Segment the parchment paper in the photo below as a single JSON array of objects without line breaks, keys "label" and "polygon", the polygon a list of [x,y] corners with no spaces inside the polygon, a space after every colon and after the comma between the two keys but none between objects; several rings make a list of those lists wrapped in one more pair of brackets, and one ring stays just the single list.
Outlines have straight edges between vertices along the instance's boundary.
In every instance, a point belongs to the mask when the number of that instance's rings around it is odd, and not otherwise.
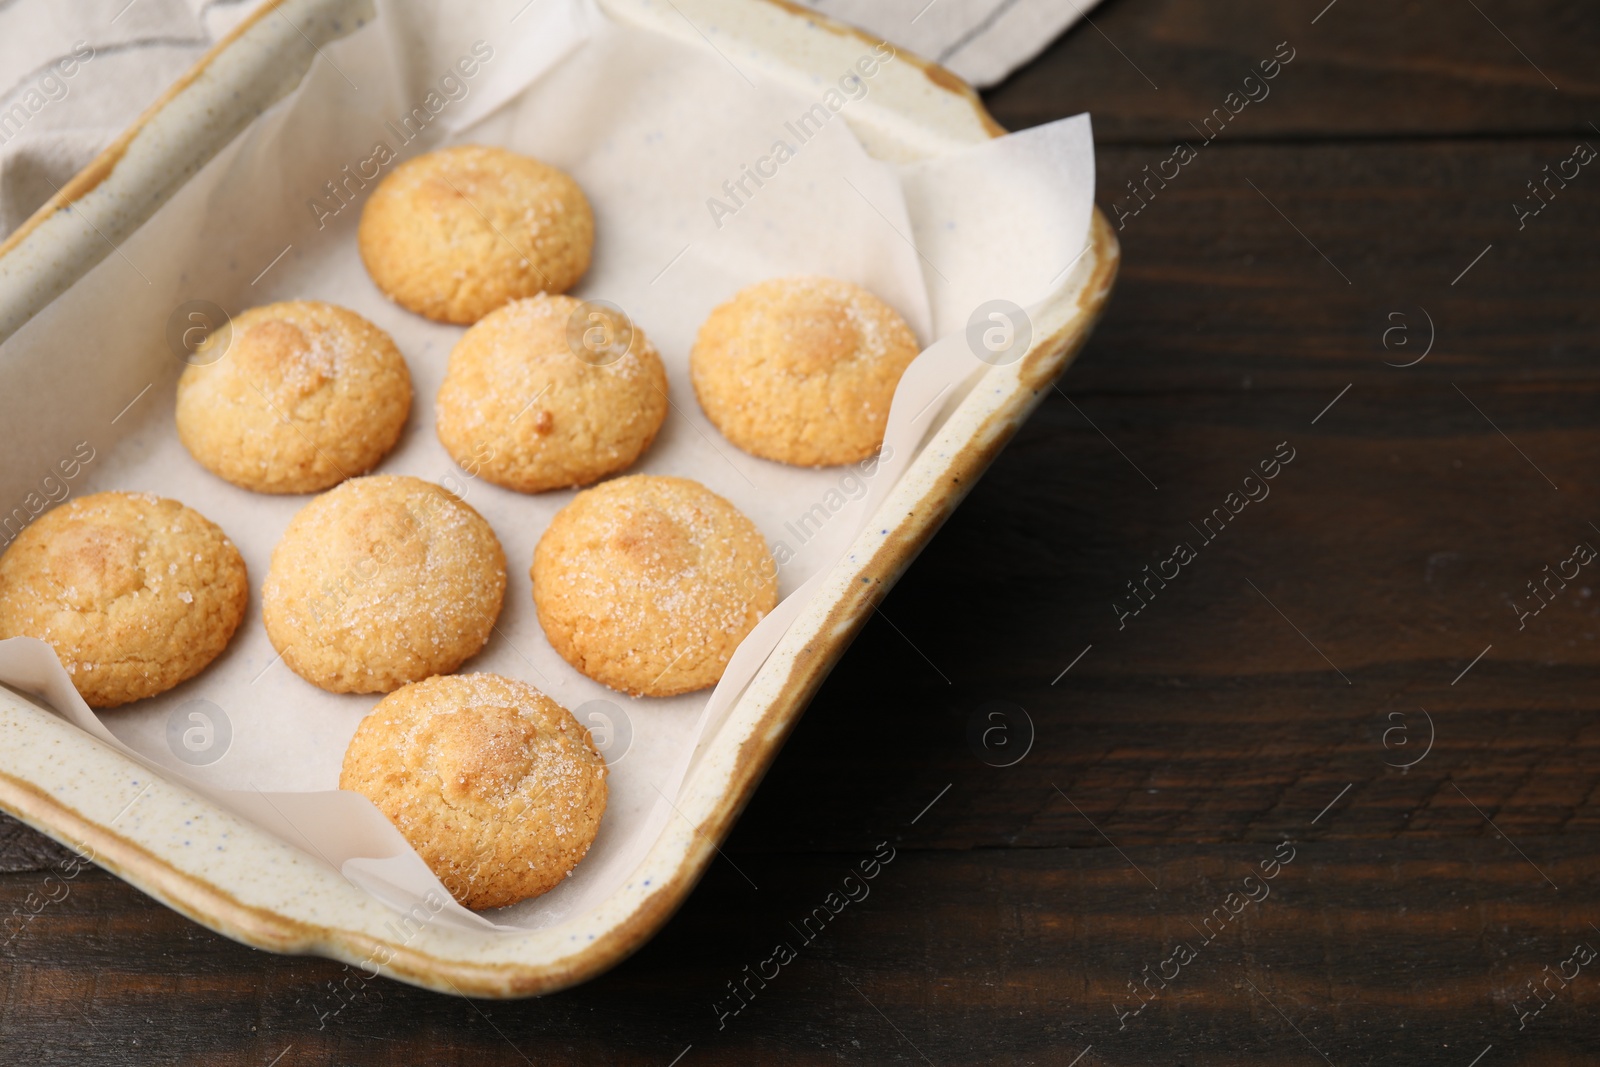
[{"label": "parchment paper", "polygon": [[[481,917],[449,904],[440,921],[512,930],[546,926],[597,903],[622,884],[666,823],[699,741],[718,726],[807,597],[806,583],[832,566],[942,416],[983,369],[963,334],[974,308],[997,297],[1025,305],[1041,297],[1083,249],[1092,205],[1094,157],[1086,115],[901,168],[871,160],[843,121],[896,59],[881,52],[801,95],[739,67],[726,39],[706,50],[612,23],[586,0],[481,5],[379,2],[379,19],[324,49],[301,85],[198,173],[130,239],[0,348],[0,421],[9,440],[0,503],[27,519],[64,498],[107,489],[148,491],[181,500],[220,525],[239,546],[251,574],[252,605],[230,647],[203,674],[166,694],[97,715],[83,705],[47,645],[26,638],[0,643],[0,681],[42,696],[64,717],[341,870],[347,878],[403,910],[441,885],[366,798],[335,790],[343,752],[358,722],[379,697],[328,694],[299,679],[276,657],[260,621],[259,588],[280,532],[309,498],[253,494],[208,475],[180,446],[173,427],[174,385],[184,365],[165,338],[175,307],[203,298],[230,311],[291,297],[327,300],[353,309],[392,334],[410,365],[417,397],[404,437],[377,471],[417,475],[453,489],[490,521],[507,552],[510,583],[495,635],[462,670],[499,672],[534,684],[607,735],[610,801],[596,844],[569,880],[545,896]],[[736,504],[761,527],[780,562],[780,605],[745,641],[717,689],[668,699],[627,698],[579,675],[548,646],[533,611],[528,568],[540,533],[573,492],[520,495],[474,479],[451,461],[434,436],[433,402],[459,328],[430,323],[386,301],[364,273],[354,232],[364,198],[398,160],[449,143],[498,143],[569,170],[585,190],[598,216],[594,264],[573,295],[615,302],[657,345],[668,369],[672,408],[659,438],[633,471],[693,477]],[[926,346],[898,389],[880,462],[805,471],[749,457],[725,441],[700,412],[687,376],[687,350],[709,310],[755,280],[815,272],[860,282],[901,311]],[[230,734],[222,757],[197,766],[171,740],[213,704]]]}]

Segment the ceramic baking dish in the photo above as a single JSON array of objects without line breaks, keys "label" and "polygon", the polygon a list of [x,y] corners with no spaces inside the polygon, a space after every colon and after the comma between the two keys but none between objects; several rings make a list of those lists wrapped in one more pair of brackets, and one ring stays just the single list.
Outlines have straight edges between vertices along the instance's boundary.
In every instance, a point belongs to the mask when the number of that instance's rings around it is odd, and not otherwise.
[{"label": "ceramic baking dish", "polygon": [[[541,929],[514,934],[396,923],[396,914],[329,866],[93,739],[22,695],[0,687],[0,806],[194,920],[231,938],[272,951],[320,954],[435,990],[484,997],[518,997],[556,990],[594,977],[640,947],[687,898],[807,703],[878,602],[988,466],[1081,347],[1109,295],[1118,264],[1119,246],[1105,218],[1094,212],[1086,250],[1032,313],[1032,344],[1022,359],[984,369],[921,450],[839,565],[830,571],[723,723],[702,742],[671,819],[626,884],[596,907]],[[359,0],[286,0],[265,3],[0,247],[0,341],[100,261],[241,129],[293,86],[316,53],[304,44],[329,41],[371,17]],[[847,66],[872,39],[777,0],[681,0],[661,8],[645,0],[603,0],[610,18],[707,48],[694,26],[711,24],[764,74],[798,87]],[[930,158],[1002,134],[969,87],[937,66],[904,56],[849,123],[870,154],[895,162]],[[92,233],[73,217],[76,204],[103,221]]]}]

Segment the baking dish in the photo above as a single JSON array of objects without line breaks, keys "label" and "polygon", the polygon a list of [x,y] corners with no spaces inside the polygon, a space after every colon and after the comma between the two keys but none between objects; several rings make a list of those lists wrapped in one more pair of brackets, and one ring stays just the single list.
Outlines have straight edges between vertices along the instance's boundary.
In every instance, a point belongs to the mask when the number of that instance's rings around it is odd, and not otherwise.
[{"label": "baking dish", "polygon": [[[1109,294],[1119,254],[1111,229],[1096,212],[1085,249],[1031,312],[1032,344],[1020,359],[982,368],[941,411],[941,420],[838,565],[824,575],[748,688],[697,750],[674,813],[628,880],[599,906],[545,927],[508,936],[405,920],[318,859],[89,737],[21,695],[0,690],[0,806],[192,918],[232,938],[270,950],[317,953],[426,987],[465,995],[511,997],[547,992],[592,977],[640,946],[688,895],[804,707],[873,608],[1078,351]],[[318,47],[370,18],[359,3],[286,0],[257,10],[130,130],[0,248],[0,337],[12,333],[130,235],[193,172],[294,84]],[[871,41],[805,11],[769,2],[684,2],[662,8],[641,0],[602,3],[610,18],[700,47],[718,49],[698,27],[715,25],[721,45],[775,81],[803,88],[848,67]],[[940,68],[912,61],[886,68],[870,99],[846,117],[858,139],[877,158],[904,163],[955,152],[1001,133],[969,89]],[[98,224],[90,233],[74,215],[92,209]]]}]

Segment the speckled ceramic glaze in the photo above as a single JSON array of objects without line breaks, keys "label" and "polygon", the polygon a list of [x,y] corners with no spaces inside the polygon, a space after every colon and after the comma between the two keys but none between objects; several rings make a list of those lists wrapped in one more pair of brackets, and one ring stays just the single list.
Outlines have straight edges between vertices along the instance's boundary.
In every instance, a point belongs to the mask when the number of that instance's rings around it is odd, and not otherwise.
[{"label": "speckled ceramic glaze", "polygon": [[[133,762],[24,698],[0,688],[0,806],[59,841],[82,848],[103,866],[185,915],[232,938],[272,951],[320,954],[446,993],[513,998],[552,991],[594,977],[637,949],[662,925],[692,889],[811,696],[883,595],[970,488],[1080,348],[1109,294],[1118,263],[1118,244],[1107,222],[1094,214],[1088,250],[1033,315],[1033,345],[1022,359],[986,370],[908,469],[840,563],[829,573],[732,711],[695,758],[672,818],[631,877],[597,907],[540,930],[514,934],[408,923],[326,865]],[[265,4],[0,248],[0,339],[10,335],[142,223],[204,161],[294,84],[309,56],[299,32],[328,41],[371,15],[353,0],[287,0]],[[706,48],[692,24],[712,24],[768,75],[801,88],[851,63],[860,54],[862,35],[776,0],[604,0],[603,9],[615,19]],[[969,88],[937,66],[912,61],[889,66],[849,122],[868,152],[892,162],[925,159],[1001,134]],[[92,206],[106,233],[88,233],[71,215],[73,205]]]}]

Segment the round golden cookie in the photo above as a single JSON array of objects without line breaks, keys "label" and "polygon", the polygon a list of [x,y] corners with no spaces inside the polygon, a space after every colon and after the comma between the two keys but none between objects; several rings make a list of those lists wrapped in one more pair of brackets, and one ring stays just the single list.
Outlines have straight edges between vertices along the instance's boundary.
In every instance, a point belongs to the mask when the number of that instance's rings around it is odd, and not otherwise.
[{"label": "round golden cookie", "polygon": [[777,603],[777,568],[757,527],[731,504],[695,481],[673,477],[638,475],[614,479],[581,493],[555,516],[536,547],[531,572],[535,608],[548,640],[564,659],[591,679],[633,695],[668,696],[704,688],[718,682],[736,646]]},{"label": "round golden cookie", "polygon": [[206,340],[178,381],[176,420],[179,438],[194,458],[211,472],[242,488],[269,493],[313,493],[371,469],[394,447],[408,418],[413,388],[406,364],[389,335],[352,311],[318,301],[289,301],[248,309]]},{"label": "round golden cookie", "polygon": [[386,695],[360,723],[344,757],[339,787],[363,793],[391,820],[458,901],[469,908],[500,907],[547,892],[561,882],[585,855],[596,835],[607,802],[606,767],[589,734],[566,709],[530,685],[491,673],[433,677]]},{"label": "round golden cookie", "polygon": [[274,551],[262,592],[264,622],[271,642],[292,670],[317,686],[333,692],[390,692],[405,684],[452,671],[485,645],[500,611],[506,582],[504,552],[488,523],[465,502],[440,486],[409,476],[379,475],[353,479],[312,500],[291,521]]},{"label": "round golden cookie", "polygon": [[753,455],[794,465],[823,466],[856,462],[873,454],[881,444],[894,392],[902,373],[919,352],[915,336],[902,318],[890,307],[860,286],[827,277],[796,277],[764,281],[740,291],[733,300],[716,308],[700,329],[690,357],[691,378],[699,403],[712,423],[735,445]]},{"label": "round golden cookie", "polygon": [[177,501],[140,493],[104,492],[75,499],[48,512],[22,531],[0,559],[0,638],[30,636],[49,642],[87,704],[106,709],[165,691],[199,673],[224,650],[246,610],[249,594],[245,563],[236,548],[217,526]]},{"label": "round golden cookie", "polygon": [[589,267],[594,237],[594,219],[590,205],[576,182],[562,171],[503,148],[467,145],[443,149],[404,162],[379,184],[363,210],[358,230],[359,251],[372,279],[385,294],[407,309],[438,321],[468,325],[511,300],[543,292],[560,293],[573,286]]},{"label": "round golden cookie", "polygon": [[[584,348],[583,330],[608,330],[622,322],[604,310],[566,296],[540,295],[506,304],[466,331],[453,350],[437,402],[437,432],[448,453],[465,469],[498,485],[528,493],[585,485],[629,467],[653,441],[667,414],[667,378],[658,353],[642,332],[627,325],[626,349]],[[604,319],[588,325],[590,312]]]}]

